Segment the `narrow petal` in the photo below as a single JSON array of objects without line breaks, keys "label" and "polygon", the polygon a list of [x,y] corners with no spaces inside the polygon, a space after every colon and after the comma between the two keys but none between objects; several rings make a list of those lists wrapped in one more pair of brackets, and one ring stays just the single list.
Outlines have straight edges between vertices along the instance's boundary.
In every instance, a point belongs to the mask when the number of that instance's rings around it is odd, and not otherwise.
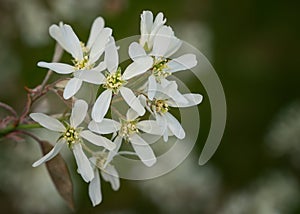
[{"label": "narrow petal", "polygon": [[165,54],[164,57],[168,58],[178,51],[178,50],[181,46],[182,45],[182,41],[176,37],[174,35],[171,39],[168,50]]},{"label": "narrow petal", "polygon": [[169,81],[165,79],[163,79],[162,84],[164,84],[165,87],[161,90],[163,90],[162,93],[163,93],[174,100],[178,103],[180,103],[187,104],[188,102],[186,98],[178,91],[178,86],[176,81]]},{"label": "narrow petal", "polygon": [[64,140],[59,140],[55,145],[53,148],[53,149],[40,159],[32,164],[33,167],[36,167],[40,165],[53,158],[59,153],[63,146],[65,142]]},{"label": "narrow petal", "polygon": [[68,99],[75,95],[77,93],[80,88],[82,84],[82,80],[75,77],[71,79],[70,79],[67,84],[64,90],[63,95],[64,99]]},{"label": "narrow petal", "polygon": [[109,39],[112,33],[112,29],[108,28],[104,28],[99,34],[96,39],[92,47],[91,46],[90,57],[90,62],[91,64],[97,61],[99,58],[103,53],[105,49],[106,44],[109,42]]},{"label": "narrow petal", "polygon": [[105,52],[105,56],[104,58],[108,71],[111,73],[115,72],[117,70],[119,62],[119,58],[117,48],[113,37],[110,37],[110,42],[106,45]]},{"label": "narrow petal", "polygon": [[150,75],[148,79],[148,97],[150,100],[154,100],[153,99],[156,93],[157,88],[157,84],[154,76],[152,75]]},{"label": "narrow petal", "polygon": [[98,146],[101,146],[109,150],[113,150],[116,146],[113,142],[106,138],[99,135],[97,135],[88,130],[83,130],[85,131],[80,132],[80,136],[85,139],[89,141],[91,143]]},{"label": "narrow petal", "polygon": [[197,60],[195,55],[193,54],[186,54],[172,60],[167,64],[169,68],[169,71],[173,73],[179,71],[186,70],[195,67],[197,64]]},{"label": "narrow petal", "polygon": [[103,84],[105,79],[104,75],[98,70],[95,69],[91,70],[79,70],[74,73],[74,76],[79,79],[83,80],[83,81],[98,85]]},{"label": "narrow petal", "polygon": [[149,167],[156,163],[156,158],[154,153],[152,149],[141,137],[136,134],[132,134],[129,139],[133,147],[133,148],[141,160],[145,165]]},{"label": "narrow petal", "polygon": [[65,131],[65,127],[61,122],[54,118],[49,116],[42,113],[31,113],[30,116],[31,118],[42,126],[50,130],[58,132],[63,132]]},{"label": "narrow petal", "polygon": [[73,106],[70,118],[70,123],[72,127],[77,127],[82,123],[86,116],[88,108],[88,104],[83,100],[77,100],[74,104],[74,106]]},{"label": "narrow petal", "polygon": [[92,118],[97,122],[101,122],[106,114],[110,105],[111,100],[112,96],[112,91],[110,90],[105,90],[105,91],[101,93],[99,97],[97,99],[92,110]]},{"label": "narrow petal", "polygon": [[129,108],[126,114],[126,118],[129,122],[130,121],[137,119],[139,115],[138,115],[136,111],[131,108]]},{"label": "narrow petal", "polygon": [[122,139],[123,139],[122,137],[118,135],[114,140],[114,144],[116,145],[116,148],[108,153],[107,159],[104,165],[104,168],[106,168],[109,163],[113,160],[114,156],[116,156],[117,155],[122,143]]},{"label": "narrow petal", "polygon": [[146,57],[141,57],[134,60],[125,70],[123,76],[124,79],[127,80],[131,78],[144,73],[150,69],[152,67],[153,63],[153,58],[148,56],[144,56]]},{"label": "narrow petal", "polygon": [[204,97],[200,94],[196,94],[191,93],[187,94],[183,94],[183,95],[188,102],[186,103],[174,102],[176,101],[170,100],[168,101],[168,105],[172,107],[188,107],[197,105],[202,102],[203,98]]},{"label": "narrow petal", "polygon": [[149,33],[150,35],[153,24],[153,15],[151,11],[143,11],[143,13],[141,15],[140,29],[141,35],[139,43],[143,46],[148,42]]},{"label": "narrow petal", "polygon": [[140,57],[144,57],[148,55],[146,53],[145,51],[141,45],[136,42],[134,42],[130,44],[128,51],[129,55],[132,60],[134,60]]},{"label": "narrow petal", "polygon": [[94,177],[94,173],[91,165],[90,162],[83,151],[82,147],[80,143],[77,143],[73,145],[73,152],[78,168],[78,173],[81,174],[81,175],[85,182],[90,182]]},{"label": "narrow petal", "polygon": [[83,59],[83,54],[81,44],[78,38],[74,32],[71,26],[66,24],[65,23],[62,27],[62,36],[64,37],[65,41],[65,42],[69,48],[68,48],[74,59],[78,59],[79,60]]},{"label": "narrow petal", "polygon": [[75,70],[73,66],[63,63],[52,63],[42,62],[43,61],[37,63],[39,64],[36,64],[40,67],[47,68],[59,74],[69,74],[74,72]]},{"label": "narrow petal", "polygon": [[174,33],[171,27],[167,26],[164,26],[160,28],[160,29],[157,33],[154,38],[153,49],[151,53],[151,55],[160,57],[165,56],[166,53],[168,52],[170,43],[174,36]]},{"label": "narrow petal", "polygon": [[104,61],[100,62],[97,66],[93,68],[93,70],[100,71],[104,71],[106,69],[106,65]]},{"label": "narrow petal", "polygon": [[164,136],[167,131],[168,133],[167,125],[167,121],[164,115],[161,115],[157,113],[155,116],[157,124],[160,128],[163,134]]},{"label": "narrow petal", "polygon": [[131,89],[125,87],[121,87],[120,90],[122,96],[128,105],[134,110],[141,116],[145,114],[145,110],[143,106],[142,106],[140,102],[131,90]]},{"label": "narrow petal", "polygon": [[94,172],[94,177],[89,184],[88,190],[89,192],[89,196],[91,201],[93,205],[94,206],[95,206],[101,203],[102,199],[101,187],[101,183],[99,173],[97,169],[95,169]]},{"label": "narrow petal", "polygon": [[185,138],[185,132],[181,125],[175,117],[168,112],[166,112],[165,115],[168,125],[168,126],[171,131],[177,138],[181,139]]},{"label": "narrow petal", "polygon": [[104,118],[100,123],[95,122],[94,120],[89,123],[88,128],[92,131],[101,134],[108,134],[116,132],[120,129],[121,125],[116,121],[109,119]]},{"label": "narrow petal", "polygon": [[155,135],[162,135],[162,130],[160,126],[158,126],[157,121],[153,120],[144,120],[137,123],[137,128],[147,133]]},{"label": "narrow petal", "polygon": [[111,186],[114,191],[117,191],[120,187],[120,182],[119,175],[117,171],[113,165],[108,164],[104,170],[101,170],[101,174],[104,180],[108,182],[110,182]]},{"label": "narrow petal", "polygon": [[65,40],[66,39],[62,36],[62,32],[61,29],[62,25],[60,26],[59,26],[55,24],[54,24],[49,27],[49,32],[50,36],[56,40],[63,49],[70,53],[71,53],[71,51],[68,46],[68,45]]},{"label": "narrow petal", "polygon": [[104,19],[101,17],[97,17],[94,21],[92,25],[89,37],[87,44],[87,47],[90,48],[91,48],[97,37],[104,27]]}]

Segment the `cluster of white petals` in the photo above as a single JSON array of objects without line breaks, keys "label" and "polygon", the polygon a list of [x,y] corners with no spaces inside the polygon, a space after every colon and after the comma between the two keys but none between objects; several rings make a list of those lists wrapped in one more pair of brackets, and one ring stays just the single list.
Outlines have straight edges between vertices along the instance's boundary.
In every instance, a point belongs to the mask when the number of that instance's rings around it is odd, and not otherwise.
[{"label": "cluster of white petals", "polygon": [[[153,166],[157,161],[155,153],[149,144],[143,137],[144,133],[161,137],[167,142],[170,135],[180,139],[185,138],[185,132],[179,121],[169,112],[170,108],[180,108],[198,105],[202,100],[202,95],[190,93],[184,95],[179,91],[177,83],[167,78],[175,72],[191,69],[197,65],[196,55],[187,53],[176,58],[171,57],[180,49],[182,42],[175,36],[171,27],[166,25],[165,17],[161,12],[154,18],[152,12],[144,11],[141,16],[140,30],[141,36],[139,41],[131,43],[127,50],[132,61],[125,69],[120,65],[118,50],[111,29],[105,26],[103,18],[99,17],[93,22],[88,40],[86,44],[80,41],[70,26],[66,24],[52,25],[49,29],[50,34],[62,48],[72,56],[72,64],[39,62],[38,66],[50,69],[56,73],[68,75],[68,81],[63,90],[63,99],[72,99],[73,107],[68,121],[63,118],[54,118],[41,113],[30,113],[31,118],[45,128],[60,133],[60,137],[51,151],[32,165],[35,167],[51,159],[57,154],[66,143],[73,153],[78,167],[78,172],[89,185],[89,194],[93,207],[102,202],[100,176],[106,181],[110,182],[113,190],[118,190],[120,186],[119,175],[112,163],[113,159],[116,155],[123,155],[121,148],[123,142],[129,142],[135,155],[148,167]],[[87,104],[87,100],[77,98],[76,94],[83,85],[83,81],[98,86],[97,92],[90,92],[98,95],[94,101]],[[123,116],[114,105],[115,96],[128,105],[127,113]],[[142,87],[135,89],[131,83],[133,78],[140,78],[145,80]],[[90,149],[86,141],[101,148],[100,150]],[[111,114],[119,115],[119,119],[112,119]],[[146,114],[153,115],[152,119],[145,119]]]}]

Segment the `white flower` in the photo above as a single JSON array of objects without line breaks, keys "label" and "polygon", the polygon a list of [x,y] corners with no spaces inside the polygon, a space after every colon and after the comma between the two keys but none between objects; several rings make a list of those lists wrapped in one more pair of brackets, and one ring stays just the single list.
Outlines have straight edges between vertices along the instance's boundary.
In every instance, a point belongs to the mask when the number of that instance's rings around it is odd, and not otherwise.
[{"label": "white flower", "polygon": [[73,59],[73,65],[62,63],[55,63],[39,62],[38,66],[50,69],[60,74],[72,74],[73,78],[70,79],[65,88],[63,95],[64,99],[68,99],[77,93],[81,86],[83,81],[94,84],[99,84],[103,81],[104,77],[100,72],[105,69],[103,63],[99,63],[97,66],[97,62],[104,51],[106,43],[108,42],[113,30],[109,28],[104,28],[104,21],[102,17],[98,17],[93,23],[88,41],[86,47],[78,38],[71,27],[69,25],[61,23],[59,25],[54,25],[50,26],[49,31],[50,35],[68,52],[72,55]]},{"label": "white flower", "polygon": [[89,185],[89,195],[90,199],[92,202],[93,206],[95,206],[101,203],[102,200],[101,183],[99,172],[105,181],[110,182],[111,186],[114,191],[117,191],[120,187],[120,181],[118,173],[114,166],[110,164],[114,156],[118,154],[117,152],[120,148],[122,139],[120,138],[116,138],[114,142],[116,144],[116,148],[108,153],[103,151],[103,152],[98,153],[90,159],[90,160],[92,164],[95,176],[91,181]]},{"label": "white flower", "polygon": [[132,108],[140,115],[144,115],[145,111],[143,107],[131,89],[125,87],[127,81],[131,78],[147,71],[152,66],[153,60],[151,57],[140,57],[132,58],[133,62],[127,67],[122,76],[121,71],[122,70],[118,67],[119,63],[119,59],[116,45],[112,36],[110,41],[107,45],[105,51],[104,63],[107,67],[108,72],[103,82],[102,81],[103,86],[106,90],[100,94],[95,103],[92,112],[92,117],[95,121],[99,122],[103,119],[109,108],[113,94],[117,94],[120,92],[126,103]]},{"label": "white flower", "polygon": [[146,108],[156,119],[158,126],[161,127],[163,137],[166,142],[169,135],[175,135],[179,139],[185,138],[185,132],[181,125],[175,117],[170,113],[169,114],[170,107],[188,107],[192,106],[197,105],[201,102],[203,98],[202,95],[190,93],[186,94],[181,94],[177,89],[177,85],[175,81],[169,81],[167,85],[163,86],[162,85],[158,85],[157,91],[154,98],[150,99],[144,95],[140,95],[139,98],[141,102]]},{"label": "white flower", "polygon": [[112,150],[117,146],[109,140],[101,136],[95,134],[88,130],[84,130],[80,127],[78,127],[83,121],[86,116],[88,108],[88,104],[83,100],[77,100],[74,104],[71,114],[70,119],[70,124],[65,125],[58,120],[41,113],[31,113],[30,116],[31,118],[42,126],[50,130],[61,133],[61,136],[57,142],[52,150],[32,165],[34,168],[49,160],[56,156],[62,148],[64,144],[68,144],[69,148],[72,150],[75,157],[78,168],[78,171],[86,182],[88,182],[92,180],[94,176],[93,170],[88,159],[83,151],[82,146],[83,142],[82,138],[97,146],[101,146],[109,150]]},{"label": "white flower", "polygon": [[150,167],[156,162],[156,158],[154,153],[152,149],[146,141],[138,134],[142,131],[149,134],[161,136],[162,132],[160,128],[157,124],[155,120],[147,120],[139,121],[137,113],[133,109],[129,109],[126,116],[126,120],[122,119],[118,122],[110,119],[103,119],[100,123],[94,122],[96,121],[91,121],[89,125],[89,129],[97,133],[102,134],[106,134],[119,132],[117,138],[120,137],[120,138],[130,142],[133,148],[137,155],[145,165]]},{"label": "white flower", "polygon": [[153,46],[153,41],[154,37],[160,28],[165,24],[166,20],[164,17],[163,13],[158,13],[154,21],[153,20],[153,15],[151,11],[143,11],[143,13],[141,15],[141,19],[140,26],[141,36],[139,42],[144,49],[148,51],[151,51]]},{"label": "white flower", "polygon": [[148,96],[151,100],[155,95],[156,90],[157,86],[157,83],[166,85],[168,82],[167,77],[178,71],[185,70],[192,68],[197,65],[196,55],[192,54],[185,54],[181,56],[174,59],[170,59],[170,56],[174,54],[180,47],[182,43],[174,34],[172,28],[167,26],[162,26],[154,38],[153,50],[149,55],[154,56],[154,62],[151,70],[152,72],[148,80]]}]

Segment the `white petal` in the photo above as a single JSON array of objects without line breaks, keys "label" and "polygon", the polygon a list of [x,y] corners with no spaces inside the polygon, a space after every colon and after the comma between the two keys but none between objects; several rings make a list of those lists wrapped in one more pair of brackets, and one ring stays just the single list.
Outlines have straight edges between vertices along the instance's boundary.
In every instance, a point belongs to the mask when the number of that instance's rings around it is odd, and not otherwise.
[{"label": "white petal", "polygon": [[195,67],[197,64],[197,60],[195,55],[193,54],[186,54],[174,59],[173,59],[167,64],[170,70],[169,71],[173,73],[179,71],[186,70]]},{"label": "white petal", "polygon": [[155,77],[152,75],[150,75],[148,79],[148,97],[150,100],[154,100],[153,99],[156,93],[157,87],[157,85]]},{"label": "white petal", "polygon": [[166,20],[165,18],[164,20],[164,17],[163,13],[159,12],[156,17],[153,24],[151,32],[152,35],[155,35],[161,27],[162,26],[165,24]]},{"label": "white petal", "polygon": [[104,75],[98,70],[95,69],[91,70],[79,70],[74,73],[74,76],[79,79],[83,80],[83,81],[98,85],[103,84],[105,79]]},{"label": "white petal", "polygon": [[126,114],[126,118],[128,121],[132,121],[136,119],[136,117],[137,119],[139,115],[138,115],[136,111],[135,111],[131,108],[129,108]]},{"label": "white petal", "polygon": [[108,71],[111,73],[115,72],[117,70],[119,62],[119,58],[117,48],[115,44],[114,38],[112,37],[110,37],[110,42],[106,45],[105,52],[105,56],[104,58]]},{"label": "white petal", "polygon": [[64,140],[59,140],[55,145],[50,152],[49,152],[44,156],[40,159],[32,164],[33,167],[36,167],[55,157],[60,151],[65,142]]},{"label": "white petal", "polygon": [[156,112],[155,116],[157,124],[160,128],[163,134],[164,133],[168,131],[167,128],[167,123],[166,119],[164,115],[161,115],[157,113]]},{"label": "white petal", "polygon": [[101,203],[102,199],[101,187],[101,183],[99,173],[97,169],[95,170],[94,171],[94,177],[89,184],[88,190],[89,192],[89,196],[91,201],[93,205],[94,206],[95,206]]},{"label": "white petal", "polygon": [[144,73],[150,69],[152,67],[153,63],[153,58],[148,56],[144,56],[146,57],[141,57],[136,59],[126,68],[122,77],[126,80],[127,80],[131,78]]},{"label": "white petal", "polygon": [[143,11],[143,13],[141,15],[140,29],[141,35],[140,39],[140,43],[143,47],[148,41],[148,38],[152,28],[153,24],[153,15],[151,11]]},{"label": "white petal", "polygon": [[92,112],[92,118],[97,122],[101,122],[104,117],[106,114],[110,105],[112,96],[112,91],[110,90],[105,90],[105,91],[101,93],[99,97],[97,99],[93,107]]},{"label": "white petal", "polygon": [[65,40],[65,42],[69,48],[69,51],[72,55],[74,59],[78,59],[79,60],[83,59],[83,55],[82,48],[80,42],[78,38],[74,32],[71,26],[64,24],[62,28],[62,35]]},{"label": "white petal", "polygon": [[162,84],[166,85],[166,87],[164,87],[162,92],[166,94],[166,95],[174,100],[178,103],[180,103],[187,104],[188,102],[186,98],[178,91],[178,86],[176,81],[169,81],[165,79],[163,79]]},{"label": "white petal", "polygon": [[59,26],[55,24],[54,24],[49,27],[49,32],[50,36],[56,40],[63,49],[70,53],[71,53],[71,51],[68,46],[68,45],[65,40],[65,39],[62,35],[62,30],[61,32],[62,25],[61,23],[61,26]]},{"label": "white petal", "polygon": [[196,94],[191,93],[187,94],[183,94],[183,95],[188,102],[186,103],[182,103],[169,100],[168,103],[169,106],[174,107],[188,107],[197,105],[202,102],[203,96],[200,94]]},{"label": "white petal", "polygon": [[93,70],[102,71],[106,69],[106,65],[104,61],[103,61],[101,62],[97,65],[97,66],[93,68]]},{"label": "white petal", "polygon": [[153,15],[151,11],[143,11],[143,13],[141,15],[141,24],[140,26],[141,34],[149,34],[151,31],[153,23]]},{"label": "white petal", "polygon": [[92,47],[91,46],[90,57],[89,59],[91,64],[97,61],[99,58],[103,53],[105,49],[106,44],[109,42],[109,39],[112,33],[112,29],[108,28],[104,28],[99,34],[96,39]]},{"label": "white petal", "polygon": [[73,29],[68,25],[60,23],[60,25],[59,26],[55,25],[50,26],[49,31],[50,35],[68,52],[76,59],[82,59],[83,57],[82,51],[79,39],[78,38],[73,31]]},{"label": "white petal", "polygon": [[87,140],[91,143],[97,146],[101,146],[109,150],[113,150],[116,146],[112,141],[106,138],[99,135],[97,135],[88,130],[83,130],[85,131],[80,132],[80,136]]},{"label": "white petal", "polygon": [[122,96],[128,105],[134,110],[141,116],[145,114],[145,110],[143,106],[142,106],[140,102],[131,90],[131,89],[125,87],[121,87],[120,90]]},{"label": "white petal", "polygon": [[167,112],[164,114],[168,123],[168,126],[171,131],[177,138],[181,139],[185,138],[185,132],[182,127],[181,125],[175,117],[168,112]]},{"label": "white petal", "polygon": [[50,117],[49,116],[42,113],[31,113],[30,116],[33,120],[37,122],[42,126],[50,130],[58,132],[63,132],[65,131],[65,127],[61,122],[54,118]]},{"label": "white petal", "polygon": [[70,118],[70,125],[74,128],[75,128],[82,123],[86,116],[88,108],[88,104],[83,100],[77,100],[74,104],[74,106],[73,106]]},{"label": "white petal", "polygon": [[122,143],[123,138],[122,137],[118,135],[114,140],[114,144],[116,145],[116,148],[112,151],[109,152],[107,158],[107,159],[104,165],[104,167],[105,169],[107,165],[113,160],[114,156],[116,156],[117,155]]},{"label": "white petal", "polygon": [[87,47],[90,48],[91,48],[97,37],[104,27],[104,19],[101,17],[97,17],[94,21],[92,25],[89,37],[87,44]]},{"label": "white petal", "polygon": [[47,68],[57,73],[62,74],[69,74],[74,72],[75,71],[74,67],[64,63],[52,63],[42,62],[38,62],[37,66],[38,65],[40,67]]},{"label": "white petal", "polygon": [[168,51],[166,52],[164,57],[168,58],[176,52],[177,52],[177,50],[181,47],[182,43],[182,41],[176,37],[174,35],[171,39],[169,46]]},{"label": "white petal", "polygon": [[79,79],[75,77],[71,79],[70,79],[67,84],[64,90],[63,95],[64,99],[68,99],[75,95],[78,91],[80,88],[82,84],[82,80]]},{"label": "white petal", "polygon": [[98,123],[94,121],[94,120],[89,123],[88,128],[92,131],[101,134],[108,134],[116,132],[120,129],[121,125],[116,121],[109,119],[104,118],[101,122]]},{"label": "white petal", "polygon": [[147,133],[155,135],[162,135],[162,130],[160,126],[158,126],[157,121],[153,120],[143,120],[145,121],[141,121],[137,123],[137,128]]},{"label": "white petal", "polygon": [[133,148],[141,160],[145,165],[149,167],[156,163],[156,158],[154,153],[152,149],[141,137],[136,134],[132,134],[129,139],[132,144]]},{"label": "white petal", "polygon": [[171,27],[167,26],[162,26],[154,38],[153,51],[152,49],[151,55],[160,57],[165,56],[165,55],[169,50],[170,43],[174,36],[174,33]]},{"label": "white petal", "polygon": [[94,173],[91,165],[90,162],[83,151],[80,143],[77,143],[73,145],[73,152],[78,168],[78,173],[81,174],[81,175],[85,182],[90,182],[94,177]]},{"label": "white petal", "polygon": [[130,44],[128,52],[131,59],[134,60],[140,57],[144,57],[148,55],[146,53],[145,51],[141,45],[136,42],[134,42]]},{"label": "white petal", "polygon": [[104,180],[108,182],[110,182],[111,186],[114,191],[117,191],[120,187],[120,181],[118,173],[114,166],[108,164],[104,170],[101,170],[101,174]]}]

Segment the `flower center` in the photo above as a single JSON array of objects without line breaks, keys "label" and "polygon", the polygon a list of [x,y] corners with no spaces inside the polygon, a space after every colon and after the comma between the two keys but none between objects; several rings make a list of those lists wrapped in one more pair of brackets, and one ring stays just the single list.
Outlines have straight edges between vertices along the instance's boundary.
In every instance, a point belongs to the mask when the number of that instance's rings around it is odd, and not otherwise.
[{"label": "flower center", "polygon": [[89,70],[93,68],[94,66],[95,65],[90,65],[89,62],[89,51],[90,51],[88,47],[87,48],[83,42],[80,42],[80,43],[82,50],[84,56],[82,60],[80,60],[76,59],[72,60],[73,64],[74,64],[75,70],[80,70],[84,69]]},{"label": "flower center", "polygon": [[155,62],[152,68],[152,73],[155,77],[159,83],[161,78],[165,78],[171,75],[171,73],[166,71],[167,69],[168,71],[168,66],[167,64],[169,60],[164,58],[158,58],[160,59],[155,59]]},{"label": "flower center", "polygon": [[164,113],[168,112],[169,108],[168,103],[167,105],[166,100],[153,100],[151,104],[152,110],[157,112],[158,113],[164,114]]},{"label": "flower center", "polygon": [[115,72],[107,75],[106,78],[106,82],[103,86],[104,88],[111,89],[115,95],[116,94],[117,94],[119,90],[122,85],[126,84],[126,81],[122,79],[121,70],[119,67],[118,70]]},{"label": "flower center", "polygon": [[76,130],[75,128],[69,127],[65,132],[63,135],[63,137],[67,142],[69,146],[73,146],[71,145],[73,144],[77,141],[79,140],[79,134]]},{"label": "flower center", "polygon": [[137,128],[136,123],[137,125],[137,120],[132,120],[134,121],[121,121],[121,128],[119,132],[120,136],[121,136],[126,139],[128,139],[130,135],[134,133],[138,133],[140,131]]},{"label": "flower center", "polygon": [[75,59],[73,60],[72,61],[74,65],[75,70],[80,70],[84,69],[89,70],[93,68],[93,65],[90,65],[89,62],[89,58],[86,54],[86,56],[84,56],[82,60]]}]

